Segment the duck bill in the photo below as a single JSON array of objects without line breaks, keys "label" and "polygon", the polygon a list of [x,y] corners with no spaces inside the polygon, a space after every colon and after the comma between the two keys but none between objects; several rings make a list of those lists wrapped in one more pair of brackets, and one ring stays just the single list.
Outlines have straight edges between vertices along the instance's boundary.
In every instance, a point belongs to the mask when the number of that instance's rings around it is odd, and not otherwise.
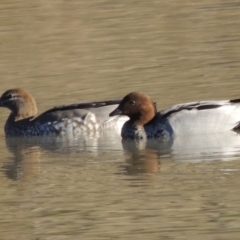
[{"label": "duck bill", "polygon": [[109,114],[110,117],[118,115],[123,115],[122,109],[121,111],[119,108],[117,108]]}]

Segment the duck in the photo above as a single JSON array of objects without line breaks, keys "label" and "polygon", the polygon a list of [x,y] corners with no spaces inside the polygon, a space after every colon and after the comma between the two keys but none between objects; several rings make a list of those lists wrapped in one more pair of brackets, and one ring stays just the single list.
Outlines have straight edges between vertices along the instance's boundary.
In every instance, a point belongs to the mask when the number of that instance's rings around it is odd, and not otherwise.
[{"label": "duck", "polygon": [[98,133],[106,129],[108,130],[121,131],[122,126],[126,119],[122,118],[109,117],[109,112],[116,108],[120,102],[120,100],[114,100],[94,102],[83,102],[66,105],[57,106],[50,109],[37,116],[37,105],[33,96],[24,89],[20,88],[13,88],[15,89],[10,89],[4,92],[0,98],[0,107],[6,108],[11,111],[9,116],[6,121],[4,129],[6,137],[19,137],[23,136],[27,137],[32,136],[57,135],[82,135]]},{"label": "duck", "polygon": [[121,132],[122,139],[143,139],[156,138],[165,141],[181,136],[201,134],[210,134],[231,131],[238,132],[240,128],[240,99],[217,101],[202,101],[186,103],[175,105],[165,110],[157,111],[156,103],[147,94],[140,92],[132,92],[124,97],[116,109],[112,111],[109,115],[111,117],[119,115],[124,115],[130,118],[124,123]]}]

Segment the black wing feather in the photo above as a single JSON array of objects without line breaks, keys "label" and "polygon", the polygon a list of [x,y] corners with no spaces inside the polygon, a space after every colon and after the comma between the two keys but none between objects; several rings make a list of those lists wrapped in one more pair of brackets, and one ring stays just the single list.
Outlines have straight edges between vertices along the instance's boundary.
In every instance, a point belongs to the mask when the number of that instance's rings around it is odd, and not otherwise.
[{"label": "black wing feather", "polygon": [[206,104],[201,104],[201,102],[197,102],[197,103],[188,104],[180,106],[177,108],[169,111],[163,114],[163,115],[161,116],[166,118],[170,116],[171,114],[182,111],[183,110],[187,110],[189,111],[194,109],[201,110],[206,110],[211,109],[218,108],[222,106],[221,104],[216,104],[208,103],[210,104],[204,103]]},{"label": "black wing feather", "polygon": [[95,108],[104,107],[102,106],[107,106],[111,105],[120,104],[121,100],[111,100],[109,101],[90,102],[84,102],[78,103],[67,105],[63,105],[54,107],[50,109],[43,113],[46,114],[52,112],[68,110],[79,109]]}]

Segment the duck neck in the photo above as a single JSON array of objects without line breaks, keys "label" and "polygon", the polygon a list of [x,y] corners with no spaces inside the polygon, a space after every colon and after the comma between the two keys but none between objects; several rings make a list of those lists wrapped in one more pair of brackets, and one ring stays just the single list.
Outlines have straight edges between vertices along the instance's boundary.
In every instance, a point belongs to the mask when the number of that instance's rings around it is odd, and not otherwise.
[{"label": "duck neck", "polygon": [[139,115],[135,117],[137,118],[133,118],[130,120],[134,122],[134,125],[139,126],[143,126],[147,124],[152,121],[153,121],[154,117],[155,119],[156,113],[157,112],[152,112],[147,114],[145,113],[139,114]]},{"label": "duck neck", "polygon": [[8,132],[12,130],[10,129],[14,129],[16,124],[15,119],[15,115],[11,112],[5,124],[4,130],[5,130],[6,135],[8,135]]},{"label": "duck neck", "polygon": [[135,122],[131,120],[129,120],[123,125],[121,135],[123,139],[139,139],[137,140],[146,139],[147,137],[147,136],[143,125],[139,125]]},{"label": "duck neck", "polygon": [[31,127],[31,126],[34,122],[35,121],[31,121],[33,117],[24,118],[24,119],[19,118],[12,112],[11,112],[5,124],[5,125],[4,129],[7,136],[15,136],[18,131],[22,131],[21,130],[26,128],[27,127]]},{"label": "duck neck", "polygon": [[15,118],[16,120],[15,114],[14,114],[11,112],[7,119],[6,124],[11,125],[13,125],[15,122]]}]

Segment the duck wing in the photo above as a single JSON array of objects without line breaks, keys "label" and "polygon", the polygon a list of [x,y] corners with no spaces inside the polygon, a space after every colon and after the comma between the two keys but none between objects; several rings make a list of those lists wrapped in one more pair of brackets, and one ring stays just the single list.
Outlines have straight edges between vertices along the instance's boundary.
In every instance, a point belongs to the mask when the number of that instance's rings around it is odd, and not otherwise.
[{"label": "duck wing", "polygon": [[38,121],[44,122],[62,120],[60,119],[67,118],[80,118],[84,120],[85,119],[87,115],[92,114],[98,120],[96,121],[103,122],[109,120],[109,113],[115,109],[119,104],[122,100],[110,100],[110,101],[88,102],[83,102],[66,105],[57,106],[50,109],[44,112],[40,115],[37,117]]},{"label": "duck wing", "polygon": [[164,110],[159,113],[161,117],[162,121],[166,121],[171,127],[176,135],[183,134],[197,134],[206,133],[221,132],[231,130],[239,126],[240,116],[240,99],[235,100],[219,101],[206,101],[194,102],[183,104],[176,105],[168,109]]}]

